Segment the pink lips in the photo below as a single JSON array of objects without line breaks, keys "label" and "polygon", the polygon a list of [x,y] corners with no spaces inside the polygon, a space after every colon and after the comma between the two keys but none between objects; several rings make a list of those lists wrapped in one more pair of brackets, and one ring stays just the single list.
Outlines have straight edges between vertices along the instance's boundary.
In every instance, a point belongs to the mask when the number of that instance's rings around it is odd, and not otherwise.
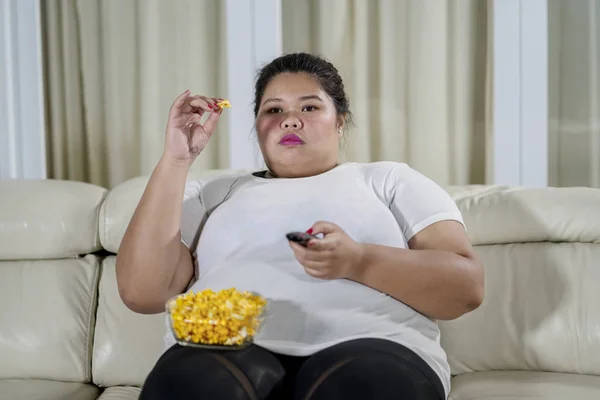
[{"label": "pink lips", "polygon": [[293,134],[287,134],[280,140],[279,144],[284,145],[297,145],[304,144],[304,143],[297,135]]}]

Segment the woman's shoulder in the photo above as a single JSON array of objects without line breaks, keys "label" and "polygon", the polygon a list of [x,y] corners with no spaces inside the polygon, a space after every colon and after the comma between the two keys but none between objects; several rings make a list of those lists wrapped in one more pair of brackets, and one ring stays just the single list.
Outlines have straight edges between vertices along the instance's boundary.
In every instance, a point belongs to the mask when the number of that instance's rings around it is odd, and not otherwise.
[{"label": "woman's shoulder", "polygon": [[221,186],[227,186],[249,174],[244,171],[230,171],[224,170],[222,171],[206,171],[195,174],[190,174],[186,182],[186,187],[197,190],[204,189],[208,186],[212,187]]},{"label": "woman's shoulder", "polygon": [[221,173],[190,178],[186,183],[186,188],[185,190],[186,196],[192,196],[200,198],[203,202],[211,204],[223,202],[233,190],[251,179],[251,172],[243,171],[226,171]]},{"label": "woman's shoulder", "polygon": [[365,183],[380,195],[386,198],[392,198],[401,188],[413,190],[425,190],[426,187],[433,191],[438,185],[430,178],[408,164],[403,162],[389,161],[375,161],[377,162],[354,163],[353,167],[354,173],[364,179]]},{"label": "woman's shoulder", "polygon": [[393,161],[375,161],[373,162],[349,163],[353,170],[358,174],[363,174],[368,179],[374,179],[378,180],[380,179],[387,180],[391,178],[398,179],[405,179],[419,173],[407,164],[408,163]]}]

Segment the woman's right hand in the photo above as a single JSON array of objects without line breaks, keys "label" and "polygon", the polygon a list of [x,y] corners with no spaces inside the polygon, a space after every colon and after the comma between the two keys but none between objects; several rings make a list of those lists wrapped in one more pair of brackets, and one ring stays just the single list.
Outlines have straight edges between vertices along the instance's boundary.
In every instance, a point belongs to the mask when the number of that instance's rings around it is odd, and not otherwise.
[{"label": "woman's right hand", "polygon": [[[163,157],[173,161],[183,163],[190,166],[208,143],[216,128],[220,116],[223,109],[215,104],[222,99],[213,98],[202,96],[190,96],[190,91],[187,90],[175,99],[170,109],[166,132],[165,145]],[[202,126],[200,123],[201,118],[205,112],[210,112],[209,116]]]}]

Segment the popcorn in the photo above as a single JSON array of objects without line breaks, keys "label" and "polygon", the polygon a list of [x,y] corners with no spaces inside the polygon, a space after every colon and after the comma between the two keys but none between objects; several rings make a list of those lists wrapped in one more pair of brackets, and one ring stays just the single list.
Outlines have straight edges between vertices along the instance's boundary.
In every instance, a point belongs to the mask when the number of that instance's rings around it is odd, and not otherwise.
[{"label": "popcorn", "polygon": [[262,317],[268,301],[262,296],[249,292],[241,292],[233,288],[215,292],[209,288],[197,293],[189,292],[176,297],[167,302],[167,311],[170,315],[173,334],[180,344],[189,344],[227,346],[240,346],[253,340],[262,322]]},{"label": "popcorn", "polygon": [[229,101],[227,100],[223,100],[219,102],[218,101],[217,106],[218,106],[222,109],[223,108],[230,108],[232,107]]}]

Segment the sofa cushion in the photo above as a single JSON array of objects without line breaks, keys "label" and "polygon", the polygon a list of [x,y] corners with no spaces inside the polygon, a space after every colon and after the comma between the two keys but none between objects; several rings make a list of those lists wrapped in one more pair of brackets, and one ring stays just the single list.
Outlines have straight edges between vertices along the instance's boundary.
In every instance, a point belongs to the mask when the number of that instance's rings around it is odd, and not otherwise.
[{"label": "sofa cushion", "polygon": [[102,387],[106,387],[118,385],[141,386],[151,369],[162,352],[164,347],[163,340],[166,328],[164,314],[150,315],[143,315],[132,312],[123,303],[119,295],[116,281],[115,256],[110,256],[103,261],[102,275],[100,279],[97,318],[93,355],[92,371],[94,383]]},{"label": "sofa cushion", "polygon": [[560,242],[600,243],[600,225],[594,217],[600,213],[600,190],[592,188],[529,188],[471,185],[472,186],[450,187],[446,188],[457,204],[463,215],[472,243],[476,245],[547,241]]},{"label": "sofa cushion", "polygon": [[101,248],[98,236],[98,215],[101,204],[107,192],[105,189],[89,184],[71,181],[41,180],[8,180],[0,182],[0,259],[5,260],[59,258],[71,257],[96,251]]},{"label": "sofa cushion", "polygon": [[79,259],[18,261],[4,261],[0,263],[0,303],[3,307],[0,313],[0,378],[31,378],[57,380],[76,382],[90,382],[90,375],[92,331],[96,301],[96,287],[99,274],[98,260],[95,256],[89,255]]},{"label": "sofa cushion", "polygon": [[0,400],[92,400],[96,399],[100,391],[97,387],[91,384],[31,379],[0,379]]},{"label": "sofa cushion", "polygon": [[481,257],[485,267],[485,294],[483,304],[476,310],[452,321],[439,321],[442,345],[446,351],[454,375],[475,371],[498,370],[531,370],[600,375],[600,336],[597,331],[600,324],[600,262],[600,245],[579,243],[527,243],[521,244],[479,246],[475,249]]},{"label": "sofa cushion", "polygon": [[453,378],[449,400],[563,400],[567,399],[574,400],[596,400],[600,398],[600,376],[537,372],[515,371],[492,371],[486,372],[469,373]]},{"label": "sofa cushion", "polygon": [[121,387],[117,386],[115,387],[111,387],[104,390],[97,400],[138,400],[140,393],[140,389],[135,387]]}]

